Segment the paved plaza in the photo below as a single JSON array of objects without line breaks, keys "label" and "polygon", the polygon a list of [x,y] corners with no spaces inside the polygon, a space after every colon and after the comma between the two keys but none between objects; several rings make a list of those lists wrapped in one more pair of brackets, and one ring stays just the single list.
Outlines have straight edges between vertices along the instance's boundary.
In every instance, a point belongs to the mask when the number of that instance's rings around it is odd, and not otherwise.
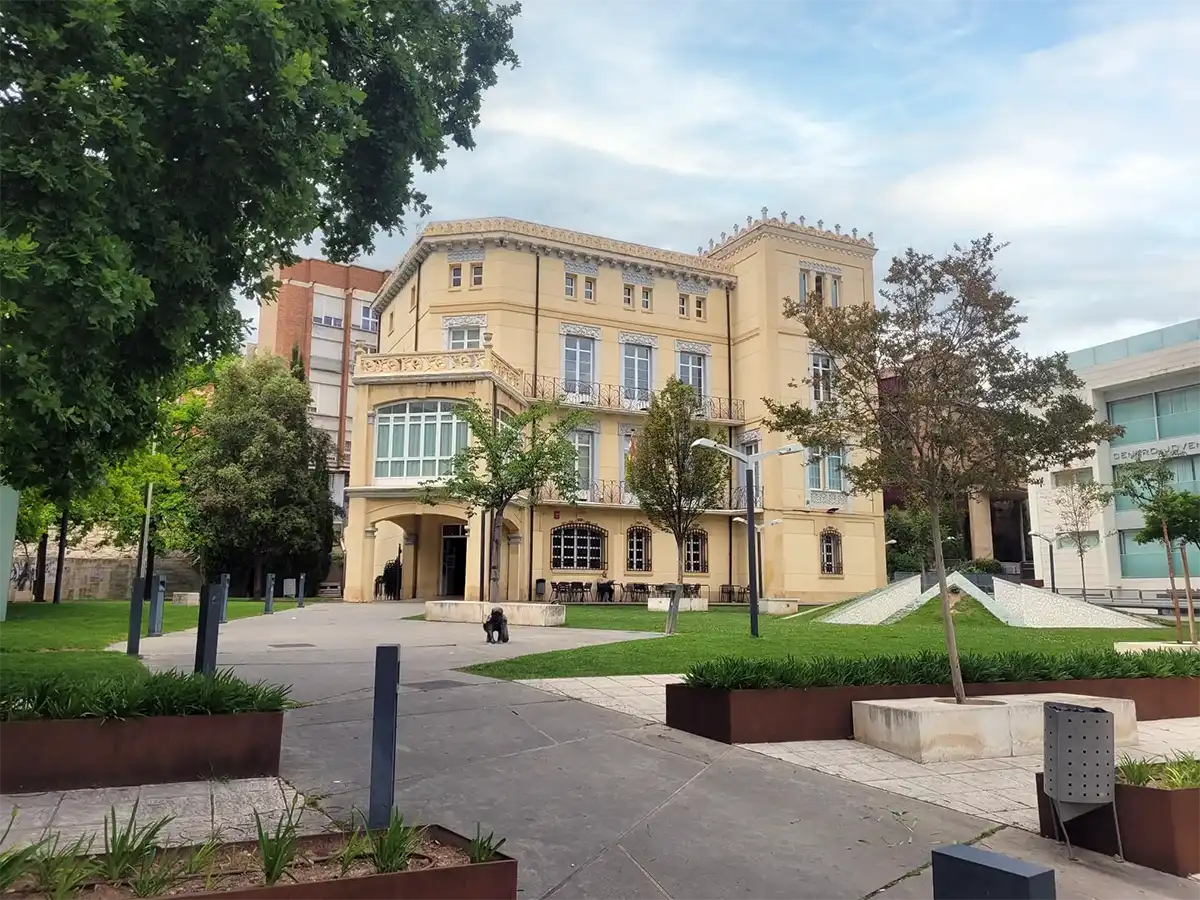
[{"label": "paved plaza", "polygon": [[[195,839],[206,820],[233,835],[259,802],[283,805],[295,790],[312,809],[307,829],[367,806],[373,649],[380,641],[403,645],[396,800],[405,816],[473,834],[476,821],[508,839],[504,849],[519,860],[522,898],[806,898],[929,897],[928,864],[933,847],[969,840],[1058,869],[1060,898],[1197,898],[1196,883],[1084,852],[1068,863],[1064,848],[983,814],[953,809],[759,751],[764,748],[731,747],[664,727],[650,709],[666,678],[645,679],[629,691],[623,683],[585,685],[606,698],[579,699],[559,691],[465,674],[456,669],[486,659],[607,642],[655,638],[626,632],[515,628],[509,645],[487,646],[478,626],[405,620],[420,609],[407,604],[324,604],[223,625],[219,663],[244,677],[289,683],[304,706],[286,713],[281,786],[268,781],[146,787],[122,793],[96,791],[4,799],[21,806],[17,827],[31,831],[101,822],[111,799],[125,816],[137,791],[144,816],[156,809],[178,811],[178,839]],[[191,666],[195,633],[183,632],[143,641],[147,663],[154,667]],[[228,802],[239,795],[258,802]]]}]

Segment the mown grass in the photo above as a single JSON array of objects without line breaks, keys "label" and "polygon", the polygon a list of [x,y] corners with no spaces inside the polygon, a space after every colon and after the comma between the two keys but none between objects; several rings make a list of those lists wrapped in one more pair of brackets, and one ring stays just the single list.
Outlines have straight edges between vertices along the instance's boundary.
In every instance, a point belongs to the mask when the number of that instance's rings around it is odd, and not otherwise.
[{"label": "mown grass", "polygon": [[[470,666],[467,671],[493,677],[511,679],[637,674],[677,674],[687,672],[693,664],[723,656],[762,658],[837,656],[862,657],[883,654],[905,654],[944,648],[944,631],[939,604],[934,601],[894,624],[877,626],[832,625],[819,622],[820,613],[791,619],[760,616],[760,638],[751,639],[746,609],[679,613],[677,634],[670,637],[638,640],[525,656]],[[1174,640],[1174,629],[1019,629],[1003,625],[974,600],[965,597],[957,602],[954,615],[960,650],[965,653],[992,654],[1015,650],[1062,654],[1077,649],[1110,648],[1116,640]],[[567,626],[662,633],[666,614],[639,608],[568,607]]]}]

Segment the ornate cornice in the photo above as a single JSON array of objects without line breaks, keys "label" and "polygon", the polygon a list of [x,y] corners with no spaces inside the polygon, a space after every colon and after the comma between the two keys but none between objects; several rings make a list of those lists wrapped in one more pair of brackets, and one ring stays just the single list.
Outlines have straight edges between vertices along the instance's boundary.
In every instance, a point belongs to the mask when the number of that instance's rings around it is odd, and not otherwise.
[{"label": "ornate cornice", "polygon": [[873,233],[869,233],[865,239],[859,238],[857,229],[851,229],[850,234],[843,234],[840,225],[834,225],[833,230],[825,229],[823,220],[818,220],[816,227],[808,225],[803,215],[796,221],[788,222],[788,213],[782,212],[776,217],[769,217],[767,207],[762,207],[760,216],[757,220],[752,216],[747,216],[745,226],[735,223],[731,234],[722,231],[719,241],[710,239],[708,249],[698,248],[698,254],[705,259],[720,259],[736,246],[744,246],[744,239],[768,229],[779,236],[806,234],[822,239],[824,243],[812,245],[819,247],[832,247],[872,258],[875,251]]},{"label": "ornate cornice", "polygon": [[471,314],[469,315],[460,315],[442,316],[442,326],[443,330],[452,328],[471,327],[487,327],[487,314]]},{"label": "ornate cornice", "polygon": [[601,327],[565,322],[561,322],[559,328],[560,335],[570,335],[590,338],[596,340],[600,340],[602,336],[602,331]]},{"label": "ornate cornice", "polygon": [[725,263],[717,259],[646,246],[505,217],[429,222],[416,236],[414,242],[376,295],[374,306],[379,309],[386,305],[412,276],[418,266],[436,249],[480,254],[486,245],[494,245],[559,257],[583,265],[606,265],[632,272],[646,271],[651,276],[703,282],[710,281],[723,286],[733,286],[737,280]]},{"label": "ornate cornice", "polygon": [[712,345],[708,343],[704,343],[682,340],[675,340],[675,346],[676,352],[682,352],[700,354],[706,356],[712,356]]},{"label": "ornate cornice", "polygon": [[631,332],[625,332],[623,331],[619,333],[619,343],[624,344],[633,344],[647,346],[654,348],[658,348],[658,340],[657,336],[643,333]]}]

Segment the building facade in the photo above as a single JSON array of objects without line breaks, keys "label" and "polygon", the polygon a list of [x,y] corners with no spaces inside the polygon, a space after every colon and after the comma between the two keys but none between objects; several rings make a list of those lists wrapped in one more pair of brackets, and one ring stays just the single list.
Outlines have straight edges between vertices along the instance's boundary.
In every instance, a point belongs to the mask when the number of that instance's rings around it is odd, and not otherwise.
[{"label": "building facade", "polygon": [[[1096,408],[1098,416],[1125,429],[1124,435],[1099,445],[1094,456],[1067,467],[1037,474],[1041,483],[1029,485],[1032,530],[1055,541],[1055,579],[1059,589],[1077,590],[1081,581],[1079,559],[1074,544],[1065,543],[1059,535],[1061,521],[1054,503],[1055,489],[1081,478],[1111,485],[1123,466],[1143,455],[1166,455],[1175,473],[1174,488],[1200,494],[1200,318],[1069,354],[1069,364],[1085,382],[1084,399]],[[1138,545],[1133,538],[1143,525],[1143,517],[1128,498],[1119,495],[1095,519],[1094,545],[1083,556],[1088,588],[1161,590],[1169,588],[1167,556],[1161,544]],[[1049,544],[1044,540],[1034,540],[1036,576],[1049,585]],[[1200,570],[1200,547],[1190,546],[1188,563]],[[1182,586],[1181,553],[1176,552],[1174,566]]]},{"label": "building facade", "polygon": [[[821,373],[831,361],[812,353],[800,323],[783,317],[782,297],[818,291],[830,304],[873,303],[872,240],[769,216],[765,212],[695,256],[501,218],[432,223],[425,229],[381,288],[373,304],[380,323],[379,353],[360,352],[353,372],[359,414],[352,425],[345,600],[371,599],[379,529],[389,522],[403,531],[402,598],[485,597],[487,519],[451,504],[423,505],[421,483],[440,474],[466,438],[466,427],[453,416],[454,403],[468,397],[514,413],[535,398],[555,399],[590,411],[590,424],[575,433],[581,485],[573,498],[545,497],[517,503],[504,514],[501,578],[503,597],[515,601],[537,597],[539,582],[605,580],[653,584],[677,579],[674,539],[650,528],[624,482],[624,464],[652,395],[674,374],[697,388],[703,413],[735,445],[753,453],[789,442],[763,427],[764,397],[812,402],[823,386],[798,383],[806,372]],[[762,463],[756,507],[763,527],[765,597],[841,599],[884,583],[882,498],[850,494],[837,456],[810,460],[796,455],[769,458]],[[747,585],[744,528],[732,520],[745,509],[741,473],[733,472],[723,507],[708,512],[686,544],[686,581],[701,584],[715,601],[723,584]]]}]

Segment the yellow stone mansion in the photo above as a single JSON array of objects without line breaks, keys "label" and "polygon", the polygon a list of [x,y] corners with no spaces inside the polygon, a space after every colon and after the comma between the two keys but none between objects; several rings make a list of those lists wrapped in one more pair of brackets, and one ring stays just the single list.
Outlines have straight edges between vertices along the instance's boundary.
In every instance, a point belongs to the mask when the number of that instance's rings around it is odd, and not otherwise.
[{"label": "yellow stone mansion", "polygon": [[[369,600],[383,561],[402,556],[401,598],[486,597],[487,522],[453,504],[421,504],[422,483],[442,473],[468,435],[453,413],[455,401],[469,397],[510,412],[539,397],[589,409],[591,424],[573,434],[581,467],[578,496],[512,505],[503,519],[502,596],[511,601],[537,599],[537,582],[573,582],[662,583],[678,578],[674,539],[649,527],[624,483],[624,461],[653,393],[675,374],[703,396],[702,411],[733,445],[753,453],[789,442],[762,426],[763,397],[812,402],[822,388],[799,380],[832,364],[811,348],[800,323],[783,317],[782,297],[817,292],[827,304],[872,304],[874,241],[764,212],[697,254],[675,252],[504,218],[429,223],[386,281],[373,302],[380,321],[378,354],[359,353],[353,373],[355,415],[349,480],[344,597],[350,601]],[[885,583],[882,496],[850,495],[839,457],[768,457],[758,475],[765,597],[798,600],[839,600]],[[687,580],[716,602],[724,585],[747,585],[745,526],[732,520],[745,512],[743,473],[733,472],[724,508],[709,511],[685,544]]]}]

